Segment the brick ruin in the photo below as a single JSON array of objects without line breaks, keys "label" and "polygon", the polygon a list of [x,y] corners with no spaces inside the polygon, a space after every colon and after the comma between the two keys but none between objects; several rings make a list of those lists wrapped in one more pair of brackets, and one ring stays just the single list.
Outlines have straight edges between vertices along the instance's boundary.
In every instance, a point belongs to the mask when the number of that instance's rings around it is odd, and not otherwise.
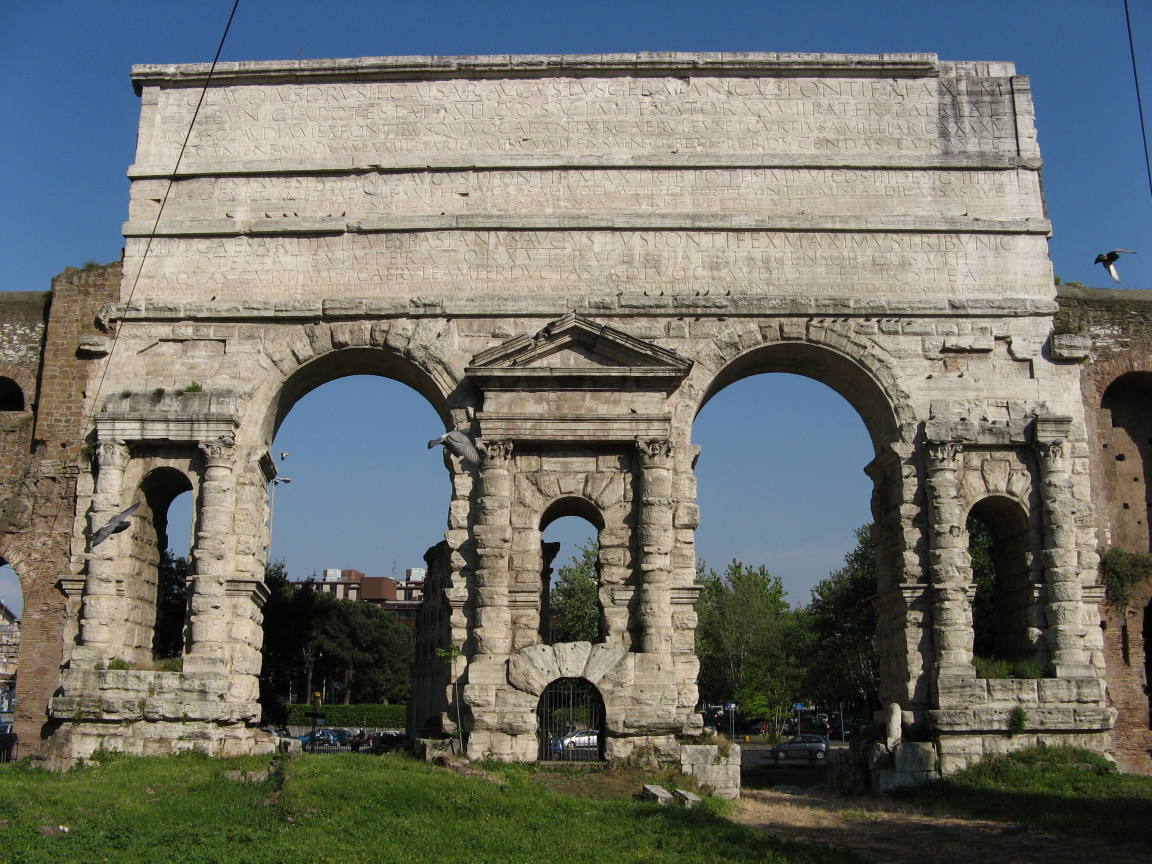
[{"label": "brick ruin", "polygon": [[[136,67],[141,118],[123,265],[63,273],[49,294],[14,296],[4,308],[4,377],[20,387],[26,408],[4,416],[0,555],[18,571],[26,594],[17,730],[49,764],[64,766],[102,746],[149,754],[193,747],[218,754],[267,750],[256,703],[271,440],[296,399],[344,374],[379,374],[413,386],[452,428],[476,437],[482,464],[444,460],[453,483],[443,541],[431,549],[414,664],[413,731],[463,732],[469,755],[536,759],[537,702],[554,681],[583,678],[603,697],[607,757],[683,758],[682,738],[699,733],[694,646],[696,487],[692,420],[723,387],[752,374],[790,371],[828,384],[856,407],[870,432],[884,711],[893,747],[903,734],[921,774],[1036,741],[1080,743],[1144,771],[1148,722],[1136,609],[1106,608],[1098,555],[1111,544],[1148,551],[1148,528],[1125,520],[1145,488],[1143,469],[1150,433],[1138,396],[1149,359],[1142,295],[1055,290],[1028,81],[1008,63],[949,63],[928,55],[615,55],[611,57],[408,58],[220,64],[204,105],[212,122],[194,131],[142,273],[143,252],[205,69],[197,66]],[[548,645],[541,590],[554,554],[540,540],[550,520],[579,514],[599,530],[600,641]],[[157,563],[168,501],[190,488],[197,505],[182,672],[149,669]],[[996,651],[1043,664],[1043,679],[977,679],[973,662],[968,513],[990,526],[1003,597]],[[785,118],[819,109],[832,115],[881,117],[874,125],[834,124],[817,137]],[[89,551],[88,533],[134,502],[141,505],[130,530]],[[1026,709],[1026,734],[1006,736],[1013,708]],[[436,653],[452,645],[462,654],[450,667]]]}]

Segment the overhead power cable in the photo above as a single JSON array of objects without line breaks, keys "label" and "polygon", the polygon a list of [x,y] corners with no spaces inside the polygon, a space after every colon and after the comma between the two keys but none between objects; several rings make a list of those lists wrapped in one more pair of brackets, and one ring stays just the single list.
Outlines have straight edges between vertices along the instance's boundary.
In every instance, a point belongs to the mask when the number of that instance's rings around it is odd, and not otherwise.
[{"label": "overhead power cable", "polygon": [[[170,192],[177,175],[193,129],[211,81],[232,22],[238,7],[239,0],[235,0],[217,49],[206,78],[190,123],[161,201],[150,233],[125,304],[126,311],[130,307],[160,222]],[[119,327],[113,335],[106,361],[95,391],[89,415],[80,429],[83,435],[97,407],[104,380],[111,363],[120,330]]]},{"label": "overhead power cable", "polygon": [[1128,0],[1124,0],[1127,27],[1131,59],[1137,96],[1138,108],[1147,171],[1148,175],[1150,195],[1152,195],[1152,162],[1149,158],[1149,150],[1143,111],[1142,106],[1142,100],[1136,60],[1134,49],[1134,44]]}]

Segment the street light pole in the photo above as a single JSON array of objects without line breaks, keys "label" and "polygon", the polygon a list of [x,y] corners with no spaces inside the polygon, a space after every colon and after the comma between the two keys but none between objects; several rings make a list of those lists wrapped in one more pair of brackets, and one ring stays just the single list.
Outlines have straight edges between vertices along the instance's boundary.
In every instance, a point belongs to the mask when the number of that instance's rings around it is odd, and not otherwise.
[{"label": "street light pole", "polygon": [[272,480],[270,493],[268,529],[269,537],[269,541],[266,550],[266,567],[270,565],[272,542],[272,532],[274,509],[274,495],[276,486],[282,483],[290,483],[292,479],[285,477],[277,477]]}]

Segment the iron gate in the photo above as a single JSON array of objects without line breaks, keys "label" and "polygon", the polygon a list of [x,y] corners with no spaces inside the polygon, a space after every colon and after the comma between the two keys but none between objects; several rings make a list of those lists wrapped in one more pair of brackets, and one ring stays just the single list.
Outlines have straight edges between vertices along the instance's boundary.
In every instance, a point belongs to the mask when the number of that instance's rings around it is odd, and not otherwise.
[{"label": "iron gate", "polygon": [[547,687],[541,696],[537,712],[539,723],[539,747],[538,760],[543,761],[602,761],[604,748],[604,706],[602,698],[596,687],[583,678],[563,678],[555,681]]}]

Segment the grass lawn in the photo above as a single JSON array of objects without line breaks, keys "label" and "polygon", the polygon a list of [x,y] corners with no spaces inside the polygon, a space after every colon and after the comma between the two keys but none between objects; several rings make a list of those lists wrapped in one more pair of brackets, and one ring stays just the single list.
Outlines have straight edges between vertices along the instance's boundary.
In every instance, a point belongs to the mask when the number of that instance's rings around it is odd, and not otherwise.
[{"label": "grass lawn", "polygon": [[[268,759],[212,760],[193,753],[173,757],[117,758],[59,775],[30,770],[25,762],[0,767],[0,862],[276,862],[532,862],[538,864],[553,862],[845,862],[862,860],[845,852],[790,842],[733,824],[724,817],[727,805],[711,799],[695,810],[637,802],[630,795],[639,789],[641,775],[579,769],[543,773],[526,766],[484,765],[487,776],[463,776],[401,756],[305,755],[262,784],[226,780],[224,771],[266,768]],[[41,836],[40,826],[69,826],[64,836]]]},{"label": "grass lawn", "polygon": [[903,799],[927,808],[986,819],[1027,823],[1056,833],[1140,844],[1152,850],[1152,777],[1118,773],[1106,759],[1078,748],[1038,746],[986,760],[945,779],[901,794]]}]

